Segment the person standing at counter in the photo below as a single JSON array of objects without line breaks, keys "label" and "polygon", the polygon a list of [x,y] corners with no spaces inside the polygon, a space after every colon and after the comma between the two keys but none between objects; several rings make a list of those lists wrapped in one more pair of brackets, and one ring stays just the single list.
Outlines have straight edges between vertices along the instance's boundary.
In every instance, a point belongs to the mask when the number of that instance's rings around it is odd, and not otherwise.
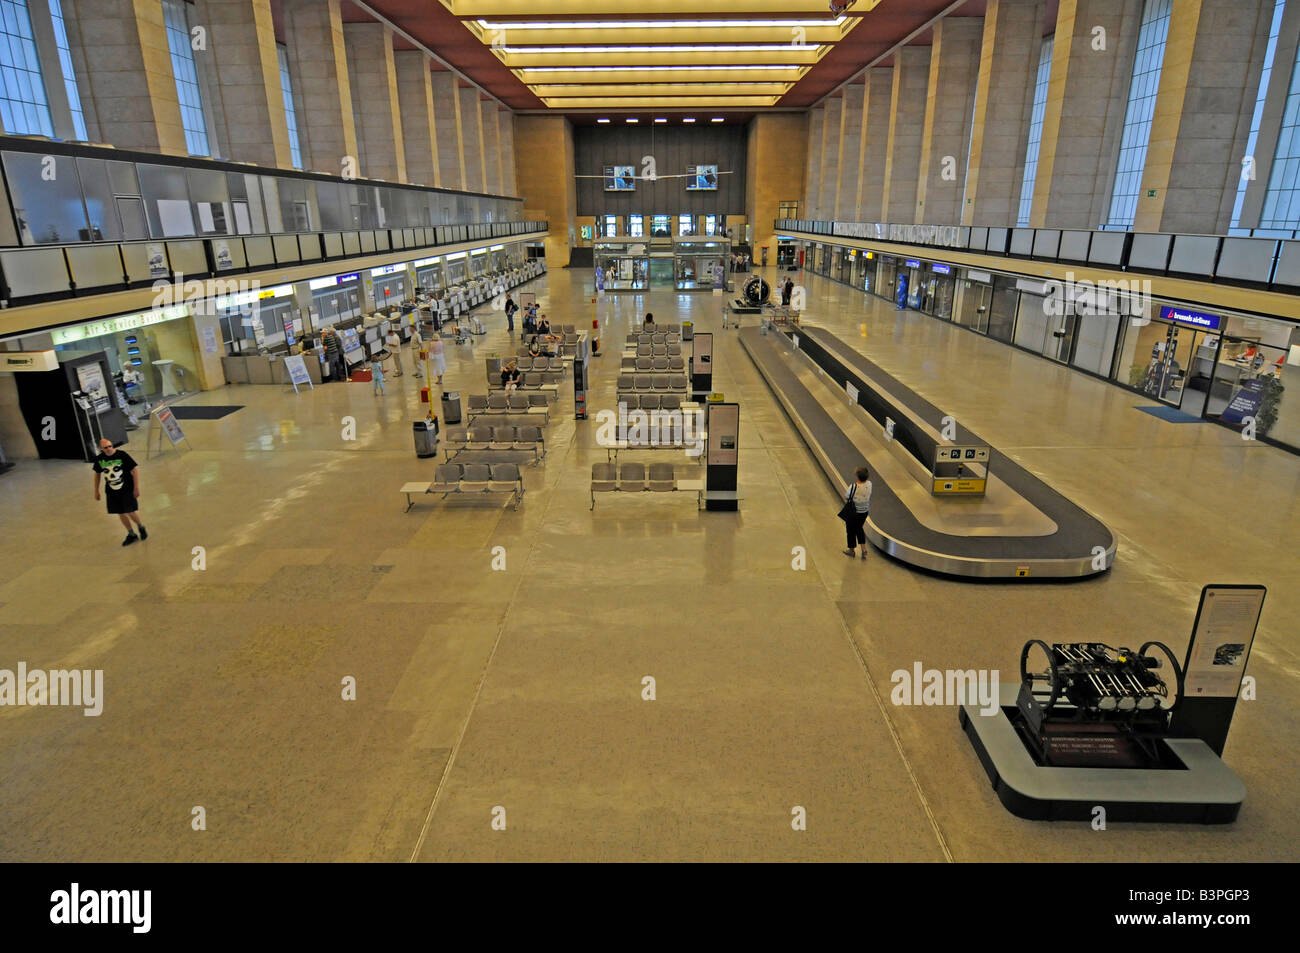
[{"label": "person standing at counter", "polygon": [[424,376],[423,365],[420,354],[424,347],[423,337],[421,333],[419,324],[417,321],[412,327],[410,342],[412,347],[412,352],[414,367],[414,373],[416,377],[421,378]]},{"label": "person standing at counter", "polygon": [[342,354],[342,346],[336,331],[332,327],[328,327],[323,330],[321,338],[325,353],[326,361],[330,369],[330,378],[335,381],[344,381],[347,377]]},{"label": "person standing at counter", "polygon": [[[107,512],[118,517],[128,532],[121,545],[126,546],[149,538],[138,512],[138,502],[140,491],[138,466],[130,455],[117,449],[111,441],[105,438],[99,441],[100,452],[92,463],[94,478],[94,499],[100,500],[101,479],[106,483],[105,493]],[[134,527],[139,529],[138,537]]]}]

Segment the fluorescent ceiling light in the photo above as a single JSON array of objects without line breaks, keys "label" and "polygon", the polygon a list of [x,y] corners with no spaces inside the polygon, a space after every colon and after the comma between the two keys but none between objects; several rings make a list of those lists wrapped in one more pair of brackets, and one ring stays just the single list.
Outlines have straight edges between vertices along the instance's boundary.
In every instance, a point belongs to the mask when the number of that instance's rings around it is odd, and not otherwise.
[{"label": "fluorescent ceiling light", "polygon": [[691,70],[730,71],[765,70],[772,71],[797,71],[805,68],[804,64],[733,65],[678,64],[676,65],[657,65],[635,66],[616,65],[604,66],[570,66],[524,67],[517,69],[522,73],[601,72],[666,71]]},{"label": "fluorescent ceiling light", "polygon": [[656,123],[667,123],[667,119],[665,118],[657,118],[653,120]]},{"label": "fluorescent ceiling light", "polygon": [[634,124],[639,122],[639,118],[625,118],[625,122]]},{"label": "fluorescent ceiling light", "polygon": [[833,20],[817,19],[796,20],[790,19],[721,20],[604,21],[531,22],[527,21],[511,22],[494,22],[478,19],[477,24],[484,30],[532,30],[637,29],[688,28],[701,29],[783,27],[821,27],[842,25],[847,18],[840,16]]},{"label": "fluorescent ceiling light", "polygon": [[610,123],[611,121],[610,119],[606,118],[598,118],[597,121],[599,123]]},{"label": "fluorescent ceiling light", "polygon": [[681,53],[692,52],[705,53],[762,51],[766,52],[783,51],[787,53],[801,51],[820,51],[821,45],[764,44],[760,45],[699,45],[695,46],[679,45],[583,46],[499,47],[501,52],[507,54],[591,54],[614,53]]},{"label": "fluorescent ceiling light", "polygon": [[686,117],[681,120],[685,123],[694,123],[696,120],[692,117]]},{"label": "fluorescent ceiling light", "polygon": [[711,119],[711,122],[716,123],[720,123],[724,122],[724,118],[720,117],[715,117]]}]

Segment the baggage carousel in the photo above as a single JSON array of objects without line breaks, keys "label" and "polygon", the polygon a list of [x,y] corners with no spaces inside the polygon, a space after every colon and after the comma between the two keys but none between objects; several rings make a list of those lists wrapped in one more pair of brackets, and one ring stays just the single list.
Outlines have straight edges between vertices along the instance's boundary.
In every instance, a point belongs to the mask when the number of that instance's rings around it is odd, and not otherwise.
[{"label": "baggage carousel", "polygon": [[856,467],[869,466],[873,487],[871,510],[865,528],[869,542],[892,557],[927,570],[955,576],[1018,579],[1079,579],[1107,572],[1117,552],[1114,536],[1101,522],[995,448],[988,447],[984,494],[965,497],[939,495],[933,479],[937,462],[957,447],[986,444],[976,434],[956,422],[828,331],[810,326],[783,327],[766,324],[739,331],[741,342],[839,495]]}]

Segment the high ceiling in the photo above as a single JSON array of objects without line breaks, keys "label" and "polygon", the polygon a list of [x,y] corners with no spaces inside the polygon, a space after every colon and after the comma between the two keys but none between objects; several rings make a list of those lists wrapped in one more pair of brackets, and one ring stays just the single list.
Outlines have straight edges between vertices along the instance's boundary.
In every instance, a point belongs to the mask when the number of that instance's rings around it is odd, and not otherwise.
[{"label": "high ceiling", "polygon": [[828,0],[643,0],[630,4],[607,0],[367,0],[345,3],[345,19],[362,19],[372,9],[513,110],[560,112],[581,121],[592,121],[597,113],[614,118],[699,112],[731,120],[774,108],[803,108],[815,102],[901,42],[929,42],[928,24],[946,12],[982,15],[984,0],[858,0],[839,17],[830,12]]}]

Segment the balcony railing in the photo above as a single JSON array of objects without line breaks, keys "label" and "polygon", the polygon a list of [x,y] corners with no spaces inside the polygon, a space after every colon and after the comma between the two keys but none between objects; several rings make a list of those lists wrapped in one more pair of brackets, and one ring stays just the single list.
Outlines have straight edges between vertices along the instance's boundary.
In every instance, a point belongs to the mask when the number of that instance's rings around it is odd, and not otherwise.
[{"label": "balcony railing", "polygon": [[509,221],[464,225],[429,226],[412,228],[328,231],[248,236],[228,236],[111,243],[81,244],[0,250],[0,296],[7,306],[149,286],[157,280],[169,281],[179,273],[188,280],[230,276],[271,268],[347,259],[364,255],[456,245],[478,241],[508,241],[522,235],[546,231],[549,225],[543,221]]},{"label": "balcony railing", "polygon": [[779,219],[775,221],[776,232],[794,232],[838,238],[885,242],[989,254],[1014,259],[1050,262],[1214,282],[1291,293],[1300,290],[1300,240],[1272,238],[1036,228],[910,225],[886,223],[856,223]]}]

